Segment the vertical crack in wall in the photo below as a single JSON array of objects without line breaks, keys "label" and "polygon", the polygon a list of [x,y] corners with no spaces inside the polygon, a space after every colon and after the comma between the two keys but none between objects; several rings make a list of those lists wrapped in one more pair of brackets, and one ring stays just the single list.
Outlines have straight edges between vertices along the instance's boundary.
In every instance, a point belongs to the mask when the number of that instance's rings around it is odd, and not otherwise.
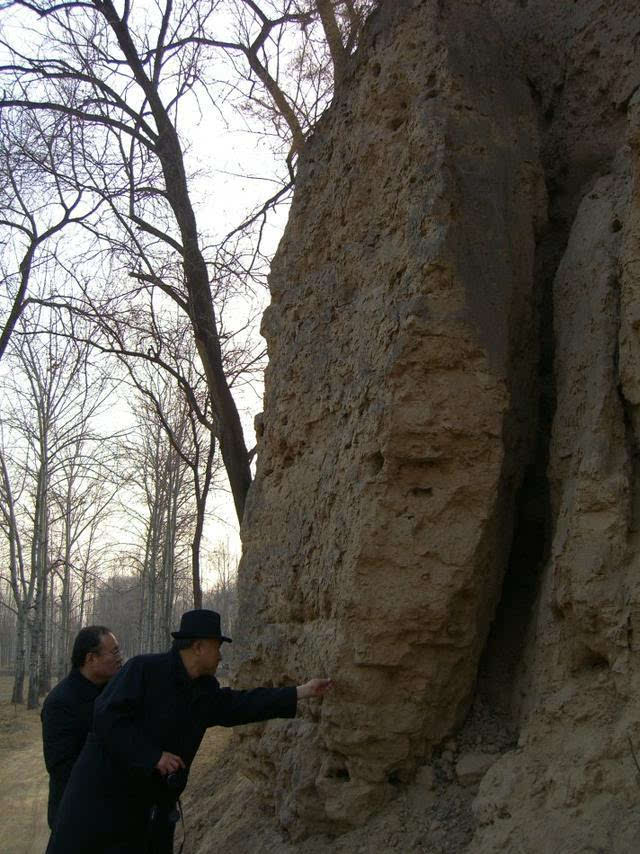
[{"label": "vertical crack in wall", "polygon": [[[499,712],[517,719],[522,701],[520,679],[528,633],[544,571],[549,561],[555,525],[548,471],[556,397],[554,374],[554,280],[567,247],[571,230],[578,207],[594,182],[613,167],[613,156],[590,175],[583,175],[584,183],[578,190],[569,188],[567,165],[547,138],[543,145],[543,161],[549,195],[549,225],[536,246],[536,288],[539,295],[538,306],[539,351],[537,385],[536,441],[531,461],[526,468],[516,501],[513,541],[500,599],[481,661],[478,677],[478,695]],[[622,379],[618,379],[618,391],[623,409],[629,457],[633,468],[630,534],[635,541],[640,535],[640,450],[640,408],[625,397]],[[532,90],[532,96],[540,112],[540,130],[553,135],[547,111],[542,113],[542,100]],[[612,232],[622,228],[621,222],[615,218],[611,225]],[[620,325],[620,305],[615,311]],[[619,299],[620,283],[614,286]]]},{"label": "vertical crack in wall", "polygon": [[[632,549],[636,545],[640,534],[640,434],[640,408],[627,398],[625,392],[624,381],[620,369],[620,352],[619,343],[614,352],[614,365],[617,382],[617,389],[623,413],[626,445],[631,468],[630,485],[631,489],[629,531]],[[618,278],[615,285],[615,291],[618,298],[617,313],[619,329],[621,324],[620,292],[622,284]]]},{"label": "vertical crack in wall", "polygon": [[538,241],[536,249],[536,280],[539,341],[537,384],[530,392],[536,397],[536,428],[531,460],[525,470],[515,504],[513,539],[500,599],[479,667],[477,694],[500,714],[511,715],[519,699],[512,695],[543,570],[549,555],[553,528],[552,521],[548,467],[552,425],[555,406],[553,312],[553,279],[566,243],[566,228],[563,240],[559,240],[558,231],[551,226]]},{"label": "vertical crack in wall", "polygon": [[549,107],[530,78],[526,80],[538,114],[542,146],[541,152],[548,196],[548,224],[537,240],[534,273],[538,334],[537,384],[530,392],[535,398],[534,415],[536,426],[531,458],[524,471],[521,485],[515,500],[513,538],[500,598],[479,667],[477,695],[500,714],[517,718],[520,701],[518,682],[528,633],[544,570],[549,558],[554,529],[548,471],[553,421],[556,407],[556,393],[554,373],[554,279],[566,249],[579,198],[570,199],[567,184],[569,170],[564,147],[552,144],[554,107],[564,84],[555,84]]}]

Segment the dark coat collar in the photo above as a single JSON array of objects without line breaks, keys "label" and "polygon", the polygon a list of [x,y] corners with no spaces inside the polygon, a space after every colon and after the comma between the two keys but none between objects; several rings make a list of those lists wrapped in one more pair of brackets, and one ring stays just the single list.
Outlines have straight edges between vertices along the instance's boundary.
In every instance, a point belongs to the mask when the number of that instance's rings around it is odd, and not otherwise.
[{"label": "dark coat collar", "polygon": [[78,668],[73,668],[68,674],[67,679],[71,682],[84,694],[92,696],[97,696],[103,689],[105,685],[97,685],[85,677]]},{"label": "dark coat collar", "polygon": [[170,662],[170,671],[172,679],[179,684],[184,685],[190,685],[192,680],[190,679],[178,650],[171,648],[169,652]]}]

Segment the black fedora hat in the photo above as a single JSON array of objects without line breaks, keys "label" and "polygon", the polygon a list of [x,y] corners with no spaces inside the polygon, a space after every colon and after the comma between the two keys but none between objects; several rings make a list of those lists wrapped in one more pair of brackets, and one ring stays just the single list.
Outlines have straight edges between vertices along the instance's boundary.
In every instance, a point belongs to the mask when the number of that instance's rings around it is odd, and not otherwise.
[{"label": "black fedora hat", "polygon": [[225,636],[221,634],[220,620],[220,615],[215,611],[203,609],[195,609],[184,613],[181,619],[180,630],[176,632],[171,633],[174,638],[179,639],[216,638],[222,641],[232,642],[231,638]]}]

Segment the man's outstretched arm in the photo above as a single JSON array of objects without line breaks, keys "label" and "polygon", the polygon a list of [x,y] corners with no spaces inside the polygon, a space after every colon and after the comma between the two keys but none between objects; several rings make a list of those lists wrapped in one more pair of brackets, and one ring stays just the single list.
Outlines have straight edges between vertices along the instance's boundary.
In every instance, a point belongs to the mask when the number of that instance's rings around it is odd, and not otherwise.
[{"label": "man's outstretched arm", "polygon": [[207,699],[205,712],[206,726],[233,726],[264,721],[275,718],[291,718],[295,716],[298,700],[322,697],[333,683],[328,679],[315,678],[297,687],[261,688],[245,691],[236,691],[227,688],[223,689],[217,687]]}]

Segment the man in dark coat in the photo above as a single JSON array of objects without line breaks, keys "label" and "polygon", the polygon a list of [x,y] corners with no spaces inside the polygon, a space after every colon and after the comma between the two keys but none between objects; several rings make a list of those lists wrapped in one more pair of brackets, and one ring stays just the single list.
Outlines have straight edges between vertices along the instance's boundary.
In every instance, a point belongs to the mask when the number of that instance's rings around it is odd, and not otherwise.
[{"label": "man in dark coat", "polygon": [[117,640],[106,626],[89,626],[80,630],[75,639],[72,652],[72,670],[49,694],[44,702],[41,713],[44,758],[49,777],[48,821],[50,828],[54,826],[57,810],[72,769],[83,747],[92,724],[94,702],[107,682],[121,667],[122,659]]},{"label": "man in dark coat", "polygon": [[172,649],[166,653],[132,657],[95,703],[94,726],[70,778],[48,849],[50,854],[171,854],[176,800],[186,785],[188,773],[207,726],[231,726],[295,715],[298,699],[323,695],[331,683],[326,679],[313,679],[301,686],[241,691],[222,689],[214,677],[220,658],[221,643],[230,639],[221,633],[218,613],[201,609],[184,613]]}]

